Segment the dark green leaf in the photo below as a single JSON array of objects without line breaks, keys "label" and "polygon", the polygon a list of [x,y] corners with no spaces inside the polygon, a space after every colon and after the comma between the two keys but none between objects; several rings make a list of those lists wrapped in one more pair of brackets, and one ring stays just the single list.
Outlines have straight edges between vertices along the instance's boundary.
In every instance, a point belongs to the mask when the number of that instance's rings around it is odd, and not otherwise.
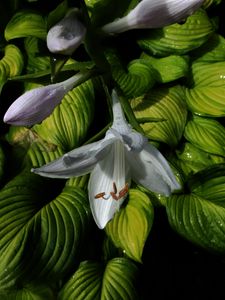
[{"label": "dark green leaf", "polygon": [[105,267],[100,263],[95,262],[91,261],[85,261],[81,263],[78,269],[75,273],[64,286],[59,295],[59,300],[71,300],[75,299],[80,300],[106,300],[111,299],[136,300],[137,296],[134,284],[135,284],[137,273],[137,268],[135,264],[131,261],[125,258],[115,258],[110,260]]},{"label": "dark green leaf", "polygon": [[175,195],[169,198],[166,203],[166,208],[170,224],[177,232],[189,240],[209,250],[215,251],[223,254],[225,250],[225,164],[214,166],[215,167],[210,167],[194,175],[189,181],[189,187],[192,189],[190,194]]},{"label": "dark green leaf", "polygon": [[2,289],[13,287],[20,282],[26,282],[32,280],[43,280],[47,277],[49,283],[65,275],[70,268],[79,252],[85,233],[89,226],[90,214],[89,206],[86,193],[78,187],[66,185],[62,191],[54,200],[48,195],[52,188],[49,185],[49,181],[44,181],[41,177],[30,174],[20,175],[8,183],[0,192],[0,253],[1,257],[0,272],[0,285]]}]

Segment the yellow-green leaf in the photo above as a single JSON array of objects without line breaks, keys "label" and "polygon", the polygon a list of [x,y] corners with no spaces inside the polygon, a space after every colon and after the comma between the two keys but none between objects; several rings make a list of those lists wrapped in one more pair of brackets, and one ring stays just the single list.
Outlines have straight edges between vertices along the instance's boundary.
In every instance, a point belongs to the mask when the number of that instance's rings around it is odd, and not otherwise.
[{"label": "yellow-green leaf", "polygon": [[132,98],[143,94],[153,87],[155,83],[155,72],[152,66],[145,61],[145,59],[137,59],[130,62],[127,67],[124,67],[117,54],[112,51],[107,51],[107,57],[109,62],[111,66],[112,75],[114,79],[120,87],[125,95],[129,98]]},{"label": "yellow-green leaf", "polygon": [[192,112],[199,115],[208,116],[213,116],[218,117],[225,116],[225,102],[224,98],[225,88],[225,62],[217,62],[211,63],[201,62],[197,62],[192,65],[192,75],[193,87],[190,89],[187,88],[185,91],[186,101],[189,108]]},{"label": "yellow-green leaf", "polygon": [[141,259],[144,246],[152,225],[154,216],[154,212],[153,207],[147,195],[142,192],[138,190],[132,189],[129,193],[129,201],[126,207],[122,208],[106,226],[106,231],[107,235],[111,238],[116,247],[121,248],[127,256],[141,263]]},{"label": "yellow-green leaf", "polygon": [[150,64],[154,69],[155,71],[156,80],[161,83],[165,83],[176,80],[187,75],[189,71],[189,60],[187,56],[170,55],[170,56],[165,57],[161,58],[157,58],[149,55],[145,53],[142,53],[141,58],[146,60],[146,63]]},{"label": "yellow-green leaf", "polygon": [[218,155],[225,156],[225,129],[217,120],[210,119],[194,116],[193,119],[188,122],[185,128],[184,137],[191,143],[195,146],[204,151],[209,153]]},{"label": "yellow-green leaf", "polygon": [[3,86],[9,78],[19,75],[22,71],[24,64],[23,56],[19,48],[14,45],[10,44],[5,47],[4,51],[4,55],[0,61],[0,93]]},{"label": "yellow-green leaf", "polygon": [[86,82],[75,88],[65,95],[60,105],[56,107],[52,114],[39,125],[35,125],[33,129],[42,139],[63,149],[65,152],[71,150],[79,145],[84,139],[93,117],[94,109],[94,92],[92,83],[90,80]]},{"label": "yellow-green leaf", "polygon": [[144,130],[146,135],[152,140],[160,141],[165,143],[173,147],[177,145],[182,136],[186,122],[187,114],[186,104],[184,100],[183,90],[180,86],[176,86],[172,88],[162,88],[154,89],[150,92],[142,97],[136,98],[131,100],[131,105],[134,111],[135,115],[138,119],[146,118],[158,118],[162,120],[157,122],[146,121],[141,125]]},{"label": "yellow-green leaf", "polygon": [[21,38],[25,37],[32,36],[42,39],[45,39],[47,34],[47,30],[46,21],[43,16],[35,12],[25,11],[19,11],[13,16],[7,25],[5,29],[5,38],[6,40],[10,40],[16,38]]},{"label": "yellow-green leaf", "polygon": [[225,40],[223,36],[217,33],[214,33],[208,40],[208,41],[199,48],[194,51],[193,52],[191,56],[195,58],[195,62],[215,62],[224,61],[225,59]]},{"label": "yellow-green leaf", "polygon": [[200,46],[205,43],[214,30],[213,24],[212,23],[204,10],[201,9],[196,12],[187,18],[186,22],[183,24],[178,24],[178,23],[167,26],[163,28],[150,30],[143,33],[142,37],[138,41],[140,47],[151,54],[159,56],[165,56],[177,54],[184,54]]}]

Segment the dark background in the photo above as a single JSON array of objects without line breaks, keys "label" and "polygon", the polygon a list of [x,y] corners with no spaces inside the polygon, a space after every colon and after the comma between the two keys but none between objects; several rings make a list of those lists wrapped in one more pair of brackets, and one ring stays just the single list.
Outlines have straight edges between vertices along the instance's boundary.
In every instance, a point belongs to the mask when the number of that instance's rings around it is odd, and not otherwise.
[{"label": "dark background", "polygon": [[199,247],[184,239],[171,229],[168,223],[166,213],[164,208],[158,208],[155,212],[155,220],[143,253],[143,264],[140,269],[139,286],[141,300],[153,299],[152,300],[164,299],[183,300],[221,300],[225,299],[225,258],[209,252]]}]

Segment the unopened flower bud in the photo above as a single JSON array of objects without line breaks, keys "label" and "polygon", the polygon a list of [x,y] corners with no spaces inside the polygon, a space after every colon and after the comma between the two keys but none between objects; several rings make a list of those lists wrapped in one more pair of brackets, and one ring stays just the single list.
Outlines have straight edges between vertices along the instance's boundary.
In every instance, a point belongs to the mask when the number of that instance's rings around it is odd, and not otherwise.
[{"label": "unopened flower bud", "polygon": [[75,86],[79,81],[84,74],[78,73],[72,77],[60,83],[52,84],[42,87],[36,88],[26,92],[13,102],[5,114],[4,118],[4,122],[14,125],[21,126],[30,126],[39,123],[51,114],[54,109],[61,101],[65,94]]},{"label": "unopened flower bud", "polygon": [[196,10],[203,4],[204,0],[142,0],[138,5],[125,16],[110,23],[103,26],[102,29],[104,32],[112,34],[124,32],[132,29],[149,28],[158,28],[163,27],[170,24],[178,22],[184,18],[190,15]]},{"label": "unopened flower bud", "polygon": [[80,45],[83,41],[86,33],[86,29],[84,25],[83,25],[78,18],[78,13],[77,9],[73,9],[59,22],[48,31],[47,38],[47,46],[50,52],[60,54],[71,55]]}]

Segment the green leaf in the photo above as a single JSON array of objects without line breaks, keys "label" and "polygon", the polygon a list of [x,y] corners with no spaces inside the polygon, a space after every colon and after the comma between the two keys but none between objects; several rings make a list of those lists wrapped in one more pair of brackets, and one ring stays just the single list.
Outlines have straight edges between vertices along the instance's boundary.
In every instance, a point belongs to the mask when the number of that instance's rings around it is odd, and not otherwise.
[{"label": "green leaf", "polygon": [[4,174],[5,160],[5,156],[1,143],[0,145],[0,183],[1,181],[1,180]]},{"label": "green leaf", "polygon": [[152,226],[154,216],[154,212],[153,207],[147,195],[142,192],[138,190],[132,189],[129,193],[129,201],[126,207],[122,208],[106,226],[106,231],[107,235],[111,238],[116,247],[121,248],[127,256],[136,261],[141,262],[141,259],[145,242],[148,236]]},{"label": "green leaf", "polygon": [[63,18],[67,11],[68,7],[68,2],[67,0],[63,0],[52,12],[50,12],[48,16],[47,21],[48,28],[51,28],[53,26]]},{"label": "green leaf", "polygon": [[135,264],[131,261],[125,258],[115,258],[110,260],[105,267],[100,263],[92,261],[85,261],[81,263],[78,269],[75,273],[64,286],[60,292],[59,296],[59,300],[71,300],[75,299],[80,300],[93,300],[97,299],[102,300],[115,299],[128,300],[137,299],[137,295],[134,284],[136,280],[137,272],[137,268]]},{"label": "green leaf", "polygon": [[186,121],[187,115],[186,103],[183,100],[184,96],[183,94],[183,90],[180,86],[176,86],[172,88],[162,88],[154,89],[150,92],[142,97],[136,98],[131,100],[131,105],[137,118],[147,118],[151,117],[164,119],[163,121],[153,122],[147,122],[141,125],[144,130],[146,135],[152,140],[160,141],[165,143],[173,147],[177,145],[182,136]]},{"label": "green leaf", "polygon": [[9,290],[5,292],[5,293],[0,290],[0,294],[1,300],[45,300],[43,299],[53,300],[55,299],[53,293],[51,289],[45,285],[37,284],[33,285],[27,285],[22,288],[14,290]]},{"label": "green leaf", "polygon": [[11,19],[7,25],[5,29],[5,38],[7,41],[13,39],[18,38],[22,38],[30,36],[33,36],[44,40],[46,37],[47,32],[45,19],[39,14],[34,12],[26,11],[20,11],[15,14]]},{"label": "green leaf", "polygon": [[4,48],[4,55],[0,61],[0,93],[3,86],[7,81],[8,79],[18,75],[21,73],[24,65],[23,57],[21,52],[17,46],[10,44]]},{"label": "green leaf", "polygon": [[207,41],[207,40],[214,30],[213,25],[204,10],[201,9],[196,12],[190,16],[189,16],[184,24],[178,24],[178,23],[167,26],[163,28],[146,31],[138,41],[139,46],[147,52],[159,56],[165,56],[177,54],[180,55],[185,54],[192,50],[197,48]]},{"label": "green leaf", "polygon": [[195,58],[195,62],[215,62],[224,61],[225,59],[225,38],[217,33],[214,33],[205,44],[204,44],[192,53],[192,58],[193,56]]},{"label": "green leaf", "polygon": [[223,96],[225,92],[225,86],[224,88],[225,80],[225,62],[219,62],[209,63],[201,62],[197,62],[192,65],[193,88],[185,90],[186,101],[189,108],[192,112],[199,115],[208,116],[213,116],[218,117],[225,116],[225,102]]},{"label": "green leaf", "polygon": [[38,176],[28,173],[17,176],[5,186],[0,192],[0,253],[1,257],[0,272],[0,285],[2,289],[14,287],[20,283],[26,283],[27,281],[38,280],[42,281],[48,279],[49,284],[62,277],[70,270],[81,248],[85,234],[88,229],[91,215],[86,193],[78,187],[65,186],[61,193],[53,197],[51,191],[57,188],[56,184],[45,180]]},{"label": "green leaf", "polygon": [[19,75],[22,71],[24,63],[22,54],[19,48],[14,45],[10,44],[5,47],[5,54],[1,60],[0,62],[0,66],[3,65],[8,66],[8,72],[7,77],[11,78],[12,77]]},{"label": "green leaf", "polygon": [[152,56],[147,55],[146,53],[142,53],[141,58],[146,60],[146,63],[150,64],[153,67],[155,71],[156,81],[157,81],[161,83],[165,83],[173,81],[179,79],[179,78],[187,76],[187,75],[189,71],[189,61],[187,56],[184,56],[172,55],[162,58],[156,58]]},{"label": "green leaf", "polygon": [[189,143],[185,143],[182,147],[182,148],[176,150],[176,153],[177,159],[175,159],[175,163],[179,165],[183,171],[186,176],[188,176],[201,170],[204,169],[209,166],[216,164],[225,162],[225,158],[217,155],[213,155],[199,149],[193,145]]},{"label": "green leaf", "polygon": [[28,165],[28,167],[38,167],[50,162],[55,159],[63,155],[64,153],[61,148],[53,144],[47,142],[42,139],[31,129],[24,127],[11,126],[6,136],[7,141],[14,147],[14,150],[18,152],[22,150],[21,158],[20,156],[21,163],[25,164],[24,167]]},{"label": "green leaf", "polygon": [[43,71],[49,69],[50,71],[50,62],[49,57],[45,55],[45,56],[41,53],[40,52],[39,47],[40,41],[38,38],[31,36],[26,38],[25,37],[24,44],[27,56],[27,72],[30,73],[35,73],[38,71]]},{"label": "green leaf", "polygon": [[225,129],[217,120],[210,119],[194,116],[193,119],[188,122],[185,128],[184,137],[191,143],[198,148],[206,152],[217,155],[225,156]]},{"label": "green leaf", "polygon": [[201,197],[219,205],[225,207],[225,200],[224,202],[225,196],[225,165],[224,163],[220,163],[209,167],[196,174],[188,180],[188,186],[193,193]]},{"label": "green leaf", "polygon": [[67,94],[66,94],[61,103],[61,104],[56,107],[52,114],[39,125],[35,125],[33,129],[40,137],[48,143],[53,144],[62,148],[65,152],[71,150],[79,145],[83,141],[91,122],[93,117],[94,103],[94,92],[92,82],[89,80],[77,87],[72,90]]},{"label": "green leaf", "polygon": [[192,242],[201,246],[209,250],[215,251],[223,254],[225,250],[225,201],[224,203],[225,195],[225,165],[223,164],[206,169],[194,175],[191,181],[193,182],[193,186],[191,186],[191,194],[174,195],[167,200],[166,205],[167,214],[171,225],[178,233]]},{"label": "green leaf", "polygon": [[126,68],[124,67],[117,54],[112,51],[107,51],[107,58],[110,64],[113,78],[117,83],[122,90],[125,96],[131,98],[142,95],[154,86],[155,82],[155,72],[153,68],[150,64],[146,63],[146,59],[136,59],[130,62]]},{"label": "green leaf", "polygon": [[129,0],[122,0],[124,1],[116,0],[113,1],[109,0],[85,0],[85,3],[89,11],[92,23],[96,26],[99,27],[104,24],[108,23],[118,17],[122,16],[124,12],[128,9],[129,6],[131,1]]}]

